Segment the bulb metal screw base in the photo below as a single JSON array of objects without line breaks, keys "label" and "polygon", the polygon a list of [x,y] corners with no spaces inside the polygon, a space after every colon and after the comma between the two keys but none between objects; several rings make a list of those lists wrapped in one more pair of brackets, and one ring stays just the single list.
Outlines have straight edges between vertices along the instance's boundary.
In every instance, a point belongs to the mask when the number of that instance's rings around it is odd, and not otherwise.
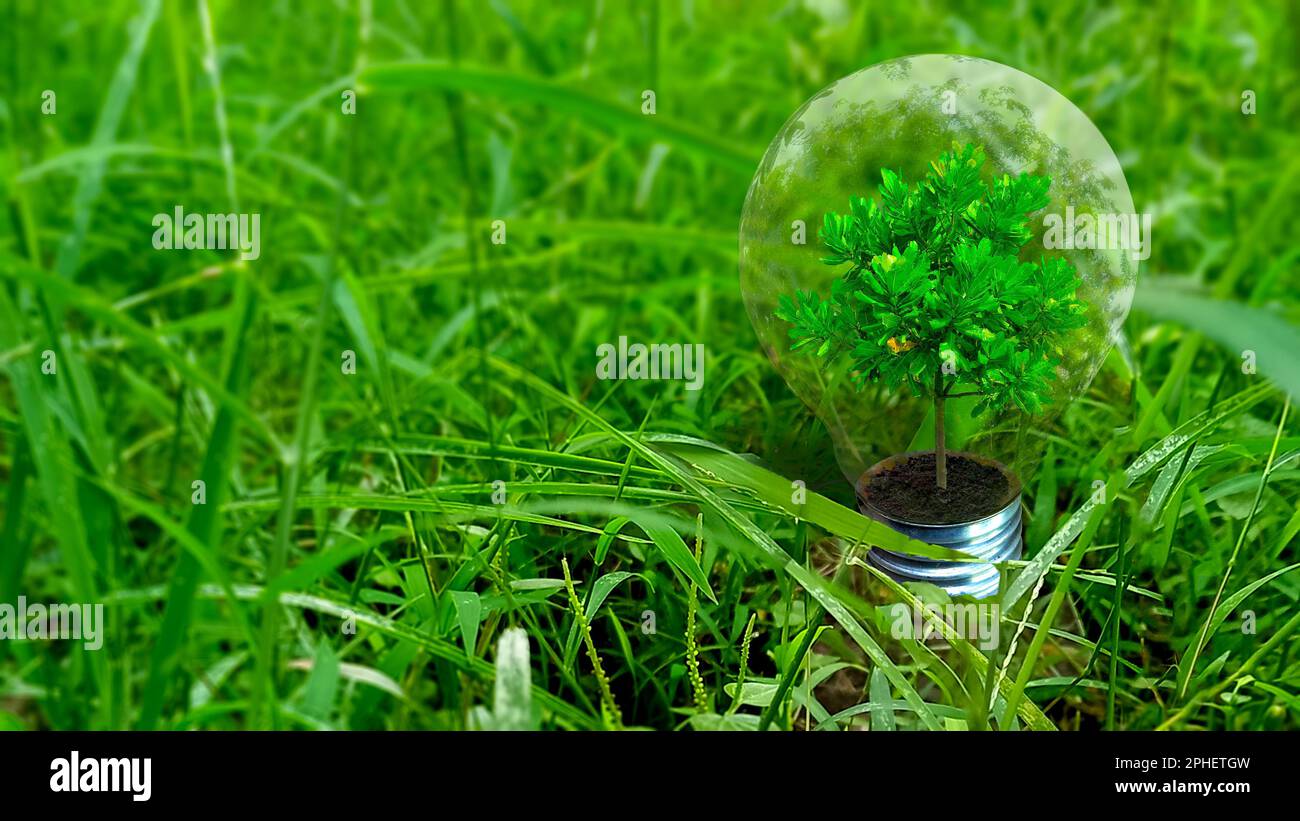
[{"label": "bulb metal screw base", "polygon": [[977,520],[947,524],[930,524],[910,521],[883,513],[871,504],[865,489],[873,475],[912,454],[903,454],[881,461],[868,470],[859,481],[857,489],[858,504],[862,513],[911,538],[963,552],[983,560],[979,562],[947,562],[875,547],[868,552],[868,562],[898,582],[919,581],[934,584],[953,596],[964,595],[976,598],[986,598],[997,594],[999,587],[999,571],[994,563],[1019,558],[1023,548],[1020,486],[1018,482],[1004,466],[978,456],[964,453],[960,455],[997,466],[1011,480],[1013,493],[1009,502],[995,512]]}]

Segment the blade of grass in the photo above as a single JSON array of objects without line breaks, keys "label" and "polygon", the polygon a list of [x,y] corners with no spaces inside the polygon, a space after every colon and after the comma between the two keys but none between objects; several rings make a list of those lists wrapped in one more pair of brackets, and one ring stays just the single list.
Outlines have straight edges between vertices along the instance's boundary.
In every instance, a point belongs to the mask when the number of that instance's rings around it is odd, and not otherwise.
[{"label": "blade of grass", "polygon": [[1276,458],[1278,442],[1284,429],[1290,406],[1289,395],[1282,408],[1273,443],[1263,472],[1259,480],[1250,511],[1241,526],[1237,540],[1230,556],[1211,605],[1208,615],[1184,662],[1180,667],[1177,695],[1180,700],[1186,698],[1188,685],[1192,678],[1199,656],[1208,640],[1211,626],[1218,612],[1219,605],[1247,535],[1257,513]]},{"label": "blade of grass", "polygon": [[699,500],[745,537],[775,566],[794,578],[835,620],[876,665],[883,669],[925,726],[930,729],[940,729],[942,724],[908,679],[840,601],[826,580],[803,567],[776,544],[769,535],[751,520],[741,515],[693,475],[677,465],[670,458],[615,427],[587,409],[579,402],[533,374],[500,359],[491,359],[492,366],[518,382],[527,383],[537,391],[586,419],[592,425],[608,432],[636,451],[642,460],[657,468],[696,495]]},{"label": "blade of grass", "polygon": [[850,541],[947,561],[970,561],[971,557],[956,551],[911,539],[886,526],[814,492],[804,490],[805,503],[797,507],[792,501],[792,482],[715,446],[704,446],[675,437],[649,436],[647,440],[728,487],[746,492],[772,511],[788,517],[809,521],[840,537]]},{"label": "blade of grass", "polygon": [[1137,288],[1133,307],[1161,320],[1172,321],[1196,330],[1222,345],[1235,356],[1240,352],[1253,350],[1260,371],[1292,395],[1300,395],[1300,363],[1294,352],[1300,349],[1300,330],[1274,311],[1190,292],[1185,289],[1157,283],[1147,283]]},{"label": "blade of grass", "polygon": [[[277,452],[282,449],[278,439],[265,420],[251,410],[247,403],[231,392],[218,380],[164,343],[154,332],[131,319],[90,290],[78,287],[46,273],[15,257],[9,256],[6,260],[15,264],[0,266],[0,276],[8,276],[46,291],[54,292],[81,313],[115,330],[134,343],[155,354],[191,382],[203,388],[221,405],[229,408],[253,429]],[[234,302],[225,313],[223,327],[227,329],[239,317],[230,315]]]},{"label": "blade of grass", "polygon": [[[154,639],[137,728],[144,730],[155,729],[161,716],[167,687],[174,679],[173,672],[189,627],[194,599],[201,577],[202,566],[198,557],[191,551],[180,556],[169,586],[166,604],[158,634]],[[204,457],[197,478],[205,483],[206,504],[194,505],[186,525],[187,531],[214,555],[218,552],[222,537],[222,505],[229,492],[229,480],[238,451],[239,419],[229,406],[221,406],[213,423]],[[246,287],[238,287],[235,297],[236,301],[225,337],[224,389],[233,396],[241,393],[247,380],[248,362],[247,343],[257,304]]]},{"label": "blade of grass", "polygon": [[[1002,726],[1006,726],[1006,718],[1014,713],[1018,707],[1042,649],[1050,633],[1050,629],[1070,590],[1072,580],[1103,518],[1106,509],[1106,505],[1095,505],[1089,511],[1087,522],[1070,555],[1065,568],[1058,581],[1023,660],[1011,691],[1008,695]],[[1105,491],[1107,501],[1116,499],[1125,475],[1117,472],[1109,481]]]},{"label": "blade of grass", "polygon": [[[1141,454],[1124,472],[1119,490],[1125,489],[1193,441],[1198,440],[1230,419],[1244,412],[1273,394],[1276,389],[1270,384],[1260,382],[1222,401],[1195,417],[1180,425]],[[1009,610],[1045,576],[1049,568],[1083,530],[1097,506],[1095,499],[1089,498],[1057,531],[1034,557],[1015,577],[1002,599],[1003,607]]]},{"label": "blade of grass", "polygon": [[[944,636],[970,665],[974,676],[982,678],[989,675],[989,667],[996,667],[967,637],[963,635],[944,619],[936,619],[936,626],[942,631]],[[926,604],[910,590],[867,562],[852,556],[847,563],[869,572],[911,608],[918,611]],[[1018,716],[1031,730],[1051,731],[1057,728],[1032,701],[1023,701],[1016,709]],[[1012,683],[1000,669],[996,676],[997,691],[1005,696],[1010,693]]]},{"label": "blade of grass", "polygon": [[661,115],[647,116],[638,109],[609,102],[555,82],[491,69],[466,66],[437,61],[411,61],[373,64],[360,75],[360,80],[375,91],[399,91],[422,88],[493,95],[543,105],[559,116],[565,116],[650,141],[664,142],[746,176],[752,174],[759,162],[760,152],[735,146],[734,142],[719,138],[693,126],[675,122]]},{"label": "blade of grass", "polygon": [[[302,593],[283,593],[278,598],[280,606],[300,608],[341,620],[351,619],[375,630],[378,634],[415,645],[435,657],[449,663],[481,680],[493,680],[495,672],[493,666],[481,658],[467,659],[463,649],[454,643],[376,613],[355,603]],[[532,697],[568,726],[576,729],[593,730],[602,728],[600,718],[584,713],[535,683],[532,687]],[[107,604],[141,600],[156,600],[165,598],[167,590],[161,586],[139,591],[121,591],[105,598]],[[243,601],[260,601],[265,589],[256,585],[235,585],[234,594]],[[225,594],[219,586],[201,584],[197,595],[202,598],[225,598]]]}]

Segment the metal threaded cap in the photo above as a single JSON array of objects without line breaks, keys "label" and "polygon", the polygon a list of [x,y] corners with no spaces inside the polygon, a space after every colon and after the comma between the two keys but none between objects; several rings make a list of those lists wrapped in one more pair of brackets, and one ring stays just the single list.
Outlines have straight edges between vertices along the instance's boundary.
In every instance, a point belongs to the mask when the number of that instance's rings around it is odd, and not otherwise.
[{"label": "metal threaded cap", "polygon": [[997,467],[1008,478],[1011,495],[1009,500],[995,512],[970,521],[938,524],[911,521],[884,512],[872,504],[868,488],[872,478],[919,452],[910,452],[890,457],[872,466],[858,481],[857,496],[860,510],[865,515],[908,537],[966,553],[983,560],[979,562],[947,562],[873,547],[867,556],[871,564],[899,582],[920,581],[936,585],[953,596],[962,595],[980,598],[996,595],[999,587],[999,571],[994,563],[1019,558],[1023,549],[1020,482],[1000,463],[974,454],[955,452],[949,454]]}]

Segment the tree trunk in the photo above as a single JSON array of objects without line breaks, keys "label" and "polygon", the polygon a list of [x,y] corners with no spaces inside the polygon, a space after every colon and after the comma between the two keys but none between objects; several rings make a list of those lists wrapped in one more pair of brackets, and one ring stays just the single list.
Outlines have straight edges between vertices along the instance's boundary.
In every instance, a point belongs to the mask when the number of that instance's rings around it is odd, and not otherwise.
[{"label": "tree trunk", "polygon": [[945,399],[942,380],[942,371],[936,372],[934,395],[935,412],[934,417],[935,441],[936,481],[938,488],[947,490],[947,474],[945,432]]}]

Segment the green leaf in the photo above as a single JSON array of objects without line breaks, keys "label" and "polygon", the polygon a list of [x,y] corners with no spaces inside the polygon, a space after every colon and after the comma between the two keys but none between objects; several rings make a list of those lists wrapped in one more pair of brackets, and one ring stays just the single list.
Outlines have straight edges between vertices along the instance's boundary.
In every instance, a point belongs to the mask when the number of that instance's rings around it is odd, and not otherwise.
[{"label": "green leaf", "polygon": [[609,549],[615,538],[624,526],[630,522],[630,518],[623,516],[617,516],[609,521],[603,529],[597,543],[594,561],[596,565],[602,564],[607,555]]},{"label": "green leaf", "polygon": [[717,731],[722,732],[757,731],[759,727],[759,716],[754,714],[734,713],[722,715],[714,713],[697,713],[690,716],[688,721],[693,730],[707,732]]},{"label": "green leaf", "polygon": [[450,591],[459,626],[466,655],[472,658],[477,644],[477,637],[481,618],[482,604],[479,596],[476,592],[468,591]]},{"label": "green leaf", "polygon": [[888,679],[881,669],[877,668],[872,670],[869,686],[871,702],[874,706],[871,712],[871,727],[873,731],[894,731],[896,727],[895,716],[891,705],[892,697]]},{"label": "green leaf", "polygon": [[717,602],[706,575],[695,560],[693,553],[687,546],[675,529],[660,522],[638,521],[638,525],[642,528],[672,565],[700,588],[711,601]]},{"label": "green leaf", "polygon": [[[603,575],[594,582],[583,609],[589,623],[593,622],[600,607],[617,585],[633,577],[640,577],[640,574],[623,571],[618,571]],[[572,665],[577,652],[577,627],[576,620],[571,625],[566,641],[564,658],[566,666]]]},{"label": "green leaf", "polygon": [[557,115],[648,140],[664,142],[748,177],[759,163],[759,151],[738,146],[736,141],[703,131],[685,122],[675,122],[661,113],[647,117],[639,108],[597,98],[580,89],[526,75],[436,61],[378,63],[367,67],[358,80],[367,87],[379,92],[399,92],[415,88],[461,91],[513,99],[544,106]]},{"label": "green leaf", "polygon": [[1201,295],[1163,279],[1140,284],[1135,294],[1133,307],[1159,319],[1177,322],[1200,332],[1224,346],[1230,356],[1246,361],[1246,354],[1251,354],[1249,361],[1291,395],[1300,397],[1300,358],[1295,353],[1300,350],[1300,330],[1277,313],[1266,309]]},{"label": "green leaf", "polygon": [[307,715],[323,721],[327,719],[332,712],[340,678],[339,660],[328,641],[323,640],[318,643],[315,658],[310,667],[310,673],[300,701],[302,712]]},{"label": "green leaf", "polygon": [[739,706],[745,706],[766,707],[770,704],[778,689],[778,683],[774,681],[745,681],[741,687],[739,698],[737,699],[737,686],[735,682],[729,683],[724,686],[724,693],[735,700]]}]

